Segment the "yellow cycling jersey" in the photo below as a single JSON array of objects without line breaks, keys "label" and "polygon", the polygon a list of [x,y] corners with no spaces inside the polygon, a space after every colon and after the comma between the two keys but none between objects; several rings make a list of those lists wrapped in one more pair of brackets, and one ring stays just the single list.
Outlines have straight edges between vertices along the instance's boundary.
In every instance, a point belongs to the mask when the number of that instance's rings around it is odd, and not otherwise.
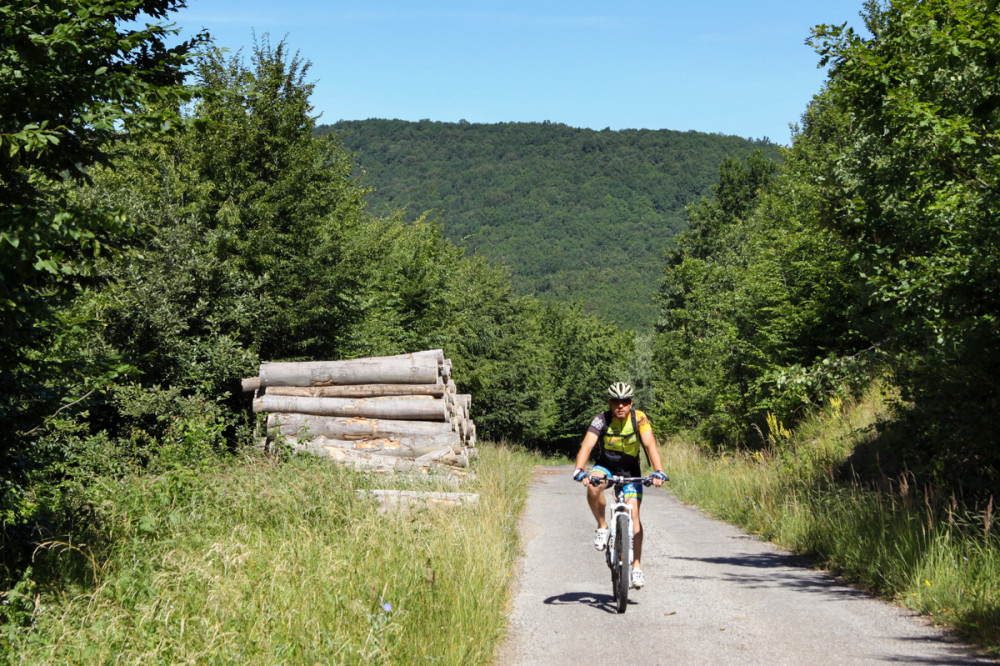
[{"label": "yellow cycling jersey", "polygon": [[641,447],[640,435],[652,429],[647,415],[638,409],[634,410],[637,432],[633,427],[633,422],[631,415],[620,421],[612,417],[607,413],[603,413],[596,416],[587,430],[601,437],[600,444],[603,451],[609,453],[614,457],[622,455],[637,458]]}]

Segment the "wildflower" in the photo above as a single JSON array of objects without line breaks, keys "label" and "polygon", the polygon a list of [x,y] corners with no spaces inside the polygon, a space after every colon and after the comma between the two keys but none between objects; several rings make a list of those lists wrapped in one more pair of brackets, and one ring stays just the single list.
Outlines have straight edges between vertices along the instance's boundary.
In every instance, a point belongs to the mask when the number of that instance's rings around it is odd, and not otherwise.
[{"label": "wildflower", "polygon": [[382,606],[383,611],[387,612],[391,612],[392,611],[392,607],[390,603],[389,602],[385,602]]}]

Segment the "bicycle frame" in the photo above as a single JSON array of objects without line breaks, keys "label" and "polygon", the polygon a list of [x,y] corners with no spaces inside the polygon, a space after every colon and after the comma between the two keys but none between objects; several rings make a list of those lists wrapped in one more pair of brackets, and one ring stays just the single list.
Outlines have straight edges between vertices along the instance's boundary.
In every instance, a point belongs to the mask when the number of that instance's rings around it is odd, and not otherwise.
[{"label": "bicycle frame", "polygon": [[591,486],[610,485],[614,491],[615,501],[611,508],[611,517],[608,523],[610,532],[608,544],[605,550],[607,563],[611,572],[614,600],[619,613],[623,613],[627,607],[628,591],[631,585],[632,565],[634,561],[634,526],[630,507],[624,500],[624,487],[631,483],[641,483],[648,486],[652,483],[652,477],[625,477],[613,476],[608,478],[598,477],[591,477]]}]

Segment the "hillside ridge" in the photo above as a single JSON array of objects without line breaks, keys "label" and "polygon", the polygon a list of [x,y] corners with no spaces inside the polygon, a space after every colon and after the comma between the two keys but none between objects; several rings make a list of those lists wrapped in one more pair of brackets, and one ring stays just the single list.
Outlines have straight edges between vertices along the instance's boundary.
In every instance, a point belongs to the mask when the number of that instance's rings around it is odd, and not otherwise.
[{"label": "hillside ridge", "polygon": [[517,291],[547,299],[573,299],[610,320],[641,328],[651,327],[658,313],[653,298],[662,272],[663,254],[676,234],[686,228],[684,206],[708,194],[718,178],[718,167],[726,157],[742,157],[760,148],[772,159],[780,158],[779,147],[769,142],[692,131],[583,129],[552,122],[483,124],[371,119],[316,127],[316,135],[335,134],[355,157],[362,184],[374,188],[368,203],[376,215],[405,208],[409,217],[428,212],[440,222],[445,236],[468,251],[509,266]]}]

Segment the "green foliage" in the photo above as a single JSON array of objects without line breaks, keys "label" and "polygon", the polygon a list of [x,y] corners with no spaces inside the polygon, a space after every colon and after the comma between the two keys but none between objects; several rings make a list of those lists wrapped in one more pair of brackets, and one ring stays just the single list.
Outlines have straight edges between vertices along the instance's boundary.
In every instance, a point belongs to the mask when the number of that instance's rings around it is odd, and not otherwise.
[{"label": "green foliage", "polygon": [[655,319],[653,295],[662,252],[670,246],[672,237],[684,227],[683,205],[705,194],[714,180],[716,165],[727,155],[745,155],[758,146],[777,159],[776,146],[729,136],[662,130],[591,131],[550,123],[504,123],[493,125],[371,119],[317,127],[317,134],[337,134],[348,150],[355,151],[367,184],[376,188],[371,197],[374,210],[408,208],[417,212],[433,211],[439,217],[446,237],[468,250],[509,266],[518,294],[534,294],[547,302],[574,299],[604,319],[648,328]]},{"label": "green foliage", "polygon": [[841,114],[820,95],[804,119],[805,125],[780,167],[755,153],[744,162],[729,159],[720,167],[720,181],[710,197],[688,208],[691,229],[679,237],[676,251],[671,256],[661,288],[662,311],[657,345],[658,403],[669,427],[695,428],[714,445],[765,445],[770,437],[767,415],[793,424],[808,407],[844,386],[858,386],[867,378],[868,341],[853,329],[849,314],[862,315],[856,306],[858,297],[843,241],[817,222],[830,214],[830,199],[838,197],[826,184],[834,162],[822,151],[828,140],[842,136]]},{"label": "green foliage", "polygon": [[596,388],[573,385],[591,379],[590,363],[624,354],[616,330],[574,310],[544,309],[533,299],[514,294],[508,273],[479,258],[468,258],[442,236],[439,223],[423,218],[407,223],[400,212],[376,218],[365,211],[364,190],[350,177],[350,162],[332,137],[314,138],[306,100],[311,86],[302,79],[308,66],[289,54],[283,42],[273,48],[265,39],[254,48],[249,69],[239,56],[228,59],[209,51],[197,64],[203,90],[192,112],[199,122],[170,140],[136,144],[118,166],[95,176],[99,188],[87,196],[112,200],[157,231],[143,238],[142,252],[106,266],[107,286],[91,295],[94,310],[105,324],[100,340],[141,367],[143,386],[180,386],[203,395],[229,396],[238,377],[252,374],[258,359],[347,358],[443,347],[455,363],[461,390],[475,394],[474,413],[482,435],[540,442],[557,433],[581,432],[576,394]]},{"label": "green foliage", "polygon": [[[250,442],[253,423],[237,380],[255,373],[260,360],[347,358],[442,347],[454,363],[460,391],[471,393],[480,438],[505,437],[553,449],[556,440],[579,436],[600,401],[602,387],[634,363],[631,338],[574,305],[546,305],[514,291],[508,271],[479,256],[470,257],[443,236],[440,222],[424,216],[409,221],[402,210],[376,216],[367,209],[365,189],[352,176],[352,160],[334,137],[315,138],[309,104],[308,63],[264,37],[244,59],[208,49],[194,61],[198,83],[174,133],[126,132],[115,136],[114,151],[87,166],[87,177],[39,195],[45,203],[79,211],[116,211],[118,252],[87,258],[59,301],[51,300],[46,335],[19,350],[21,367],[32,367],[38,378],[24,393],[6,387],[1,396],[29,423],[4,442],[19,453],[4,459],[0,589],[41,581],[23,575],[39,545],[72,551],[102,514],[101,493],[118,484],[149,483],[150,505],[118,536],[130,542],[169,537],[184,520],[173,508],[194,498],[202,473]],[[112,537],[104,550],[63,569],[53,588],[76,584],[101,567],[114,549]],[[17,602],[0,620],[5,632],[39,619],[36,610]],[[69,386],[77,391],[55,407]]]},{"label": "green foliage", "polygon": [[356,317],[348,295],[357,283],[354,273],[361,268],[359,260],[345,251],[346,238],[356,233],[362,217],[364,191],[349,178],[351,164],[334,140],[316,141],[311,134],[313,126],[308,98],[313,86],[305,81],[309,65],[290,53],[284,41],[272,47],[266,37],[253,48],[249,67],[238,54],[227,59],[217,50],[198,61],[199,82],[208,93],[200,99],[193,112],[200,122],[196,131],[186,134],[178,150],[180,163],[191,170],[191,200],[207,226],[216,230],[218,244],[212,251],[237,274],[261,282],[256,292],[254,341],[262,357],[331,357],[342,332]]},{"label": "green foliage", "polygon": [[455,326],[450,332],[451,347],[460,389],[473,394],[473,415],[479,428],[491,438],[501,435],[549,450],[570,439],[578,440],[594,414],[604,408],[604,388],[612,381],[620,378],[623,366],[632,357],[631,339],[617,328],[583,312],[581,304],[542,304],[532,298],[514,296],[507,272],[490,266],[481,257],[465,262],[457,278],[467,288],[455,290]]},{"label": "green foliage", "polygon": [[712,188],[710,196],[690,205],[687,210],[689,229],[679,241],[673,255],[686,254],[699,259],[710,259],[720,253],[731,251],[722,238],[736,222],[745,219],[752,210],[762,192],[772,180],[778,168],[776,163],[765,158],[762,152],[758,151],[744,159],[726,158],[718,169],[719,181]]},{"label": "green foliage", "polygon": [[[179,130],[171,135],[135,134],[118,145],[110,164],[91,166],[87,182],[66,190],[62,198],[78,210],[115,210],[137,230],[124,252],[91,261],[87,278],[77,283],[77,297],[56,312],[50,337],[27,357],[35,367],[62,368],[61,382],[81,387],[73,408],[48,419],[38,407],[46,397],[17,396],[22,406],[35,406],[37,426],[23,435],[20,479],[7,470],[1,479],[14,490],[34,489],[7,518],[14,526],[37,510],[46,495],[97,475],[192,466],[245,442],[251,426],[237,380],[253,374],[261,359],[347,358],[443,347],[454,361],[461,391],[471,392],[480,434],[540,443],[583,431],[586,396],[600,394],[592,383],[602,371],[590,367],[627,354],[618,332],[575,308],[544,307],[532,298],[515,295],[507,272],[480,258],[470,258],[443,237],[438,223],[422,218],[408,223],[400,212],[376,218],[366,210],[365,190],[351,177],[351,160],[333,137],[315,138],[309,108],[308,64],[266,38],[255,44],[248,60],[209,49],[196,60],[199,88]],[[60,518],[49,516],[53,530]]]},{"label": "green foliage", "polygon": [[488,437],[506,436],[516,441],[544,442],[559,425],[554,393],[556,379],[548,371],[552,361],[552,351],[543,337],[540,306],[532,299],[514,295],[508,272],[476,257],[464,262],[455,277],[450,302],[453,320],[449,323],[449,344],[444,349],[452,356],[460,391],[473,394],[473,416],[479,429]]},{"label": "green foliage", "polygon": [[409,224],[398,213],[387,217],[368,217],[346,240],[345,255],[352,258],[355,281],[351,290],[350,306],[356,315],[356,320],[341,342],[340,357],[355,357],[409,352],[417,349],[442,348],[448,338],[443,330],[456,315],[450,291],[460,287],[455,279],[462,262],[461,252],[441,236],[439,226],[423,217]]},{"label": "green foliage", "polygon": [[748,254],[754,251],[745,238],[747,231],[744,220],[754,203],[773,178],[777,165],[757,153],[745,161],[728,159],[719,167],[720,183],[713,188],[713,196],[689,207],[690,230],[679,236],[676,250],[672,253],[661,289],[662,306],[658,363],[662,386],[658,392],[660,411],[671,427],[689,427],[697,423],[712,441],[745,437],[753,415],[749,400],[753,382],[759,375],[763,349],[756,338],[759,329],[752,317],[769,294],[761,294],[755,280],[760,276],[748,268]]},{"label": "green foliage", "polygon": [[354,287],[360,262],[344,245],[361,223],[364,192],[349,179],[349,163],[333,142],[313,140],[306,101],[311,86],[302,82],[307,66],[288,54],[284,43],[273,47],[265,41],[255,47],[250,68],[237,56],[226,60],[218,50],[207,53],[198,62],[199,80],[207,93],[198,99],[191,112],[198,122],[168,141],[136,143],[114,169],[96,173],[98,190],[87,195],[92,199],[107,198],[147,225],[141,252],[105,266],[103,275],[108,285],[94,294],[107,343],[141,363],[144,383],[184,386],[217,395],[230,393],[234,380],[252,373],[261,357],[333,356],[343,332],[358,316],[351,312],[346,294]]},{"label": "green foliage", "polygon": [[[127,29],[121,24],[138,19],[162,19],[184,3],[176,0],[125,1],[121,2],[5,3],[0,9],[0,165],[0,383],[0,522],[15,516],[25,500],[21,484],[33,464],[31,447],[16,440],[41,424],[45,415],[79,400],[114,363],[101,362],[87,372],[73,358],[61,364],[39,352],[50,345],[60,347],[79,332],[63,328],[51,313],[74,289],[75,281],[89,273],[96,258],[110,253],[134,226],[110,207],[77,207],[68,195],[71,186],[87,182],[89,168],[108,160],[107,147],[126,137],[166,130],[179,118],[173,108],[186,97],[181,85],[190,50],[202,37],[168,48],[166,43],[177,31],[156,22]],[[89,374],[89,380],[80,381],[80,374]]]},{"label": "green foliage", "polygon": [[996,222],[1000,209],[1000,75],[1000,23],[995,2],[983,0],[896,0],[884,5],[869,3],[865,19],[873,36],[867,39],[844,27],[818,26],[812,41],[824,60],[833,64],[829,88],[849,116],[853,129],[850,140],[843,146],[835,176],[846,197],[843,213],[830,221],[832,227],[852,242],[857,270],[874,311],[873,331],[891,354],[905,398],[912,402],[909,464],[922,476],[994,489],[1000,477],[1000,456],[993,424],[1000,401],[1000,331],[997,293],[1000,288],[1000,238]]},{"label": "green foliage", "polygon": [[0,101],[0,253],[0,309],[3,325],[0,337],[0,372],[14,372],[22,358],[21,348],[33,337],[32,322],[43,316],[56,290],[65,287],[65,277],[86,269],[90,259],[104,251],[126,227],[123,219],[109,211],[73,208],[61,198],[62,182],[85,182],[87,168],[106,159],[106,145],[129,133],[167,128],[177,115],[162,111],[164,103],[176,103],[184,96],[180,87],[189,51],[200,38],[167,49],[164,41],[177,32],[155,22],[137,30],[119,29],[119,23],[145,16],[160,20],[184,3],[173,0],[136,2],[41,4],[16,1],[0,7],[0,82],[5,93]]},{"label": "green foliage", "polygon": [[[595,414],[607,408],[605,388],[613,381],[630,381],[638,392],[637,400],[642,400],[644,384],[633,361],[636,357],[634,340],[629,333],[584,312],[581,304],[553,303],[545,304],[542,314],[542,334],[552,350],[551,365],[548,370],[555,384],[554,396],[560,421],[557,436],[572,436],[575,445]],[[638,402],[644,407],[648,403]]]},{"label": "green foliage", "polygon": [[757,159],[724,162],[713,196],[688,208],[690,231],[679,238],[660,291],[662,309],[656,355],[658,405],[671,428],[696,428],[715,445],[775,443],[771,425],[794,424],[808,405],[892,371],[906,409],[897,410],[881,441],[897,443],[882,453],[896,473],[906,470],[922,482],[961,489],[969,497],[984,497],[995,491],[1000,461],[993,424],[1000,401],[1000,312],[997,308],[1000,270],[996,219],[1000,216],[1000,165],[995,147],[1000,139],[1000,21],[991,2],[902,0],[866,5],[865,21],[872,36],[866,39],[846,26],[818,26],[812,40],[825,64],[832,64],[829,85],[813,100],[780,170]]}]

